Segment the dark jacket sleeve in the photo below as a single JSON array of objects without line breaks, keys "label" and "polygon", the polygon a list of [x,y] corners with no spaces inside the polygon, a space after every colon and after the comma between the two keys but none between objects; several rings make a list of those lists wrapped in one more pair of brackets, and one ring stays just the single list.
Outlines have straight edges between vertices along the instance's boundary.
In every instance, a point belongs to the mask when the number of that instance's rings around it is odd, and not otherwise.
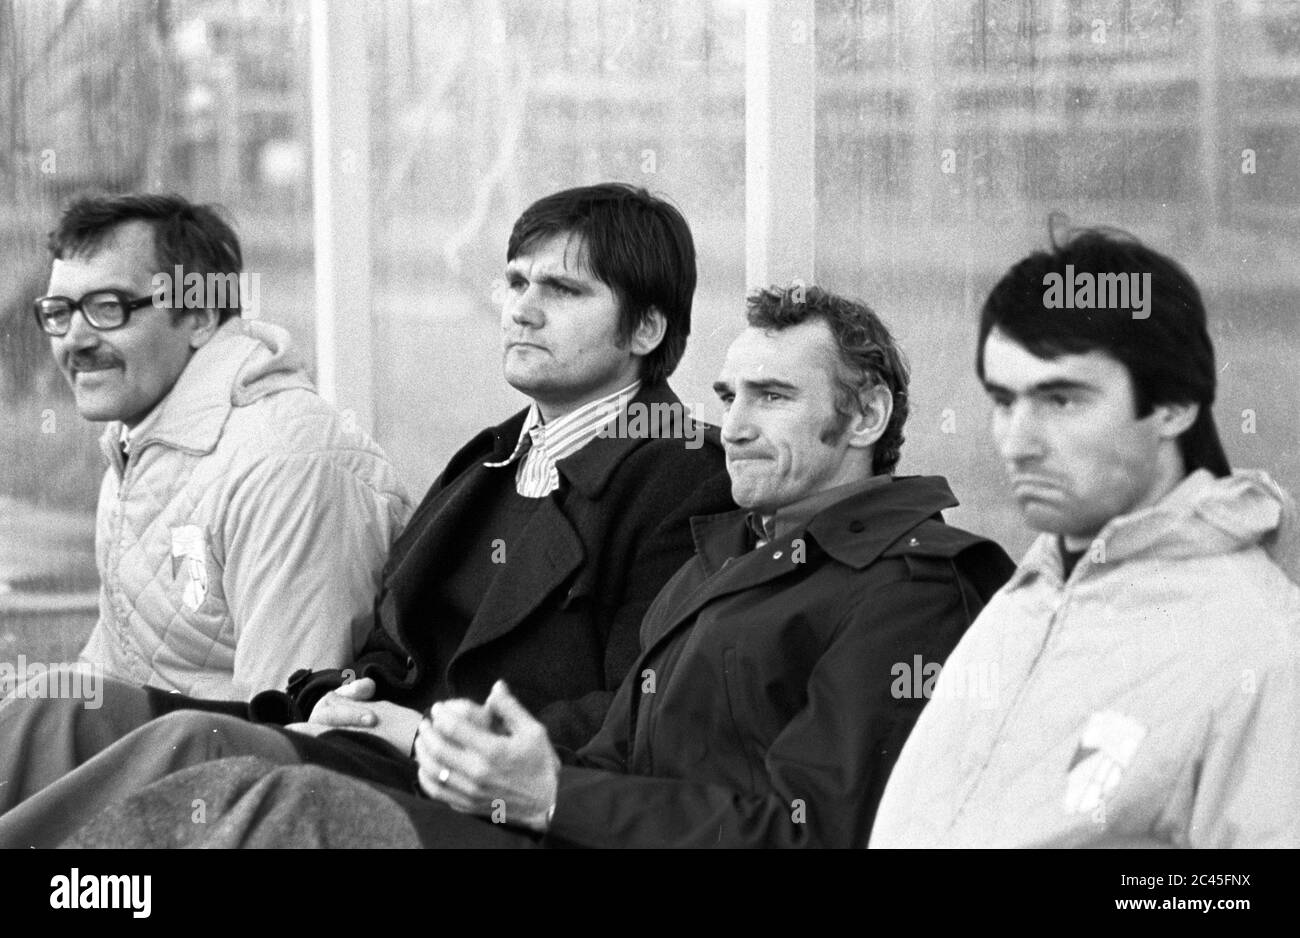
[{"label": "dark jacket sleeve", "polygon": [[[575,699],[555,701],[536,712],[557,748],[572,750],[584,744],[599,730],[619,686],[638,656],[641,623],[649,606],[673,574],[694,555],[690,517],[733,509],[730,494],[730,482],[721,459],[714,463],[696,459],[672,472],[668,467],[637,466],[638,460],[629,460],[626,470],[624,505],[614,505],[639,528],[612,539],[625,539],[633,546],[619,574],[621,590],[602,592],[594,613],[605,633],[604,662],[604,688]],[[647,462],[654,458],[649,447],[642,451]]]},{"label": "dark jacket sleeve", "polygon": [[548,729],[552,744],[563,763],[595,767],[615,772],[627,772],[628,730],[630,723],[630,711],[634,698],[633,692],[636,676],[629,673],[604,712],[604,717],[594,736],[590,733],[583,743],[568,744],[557,742],[555,733]]},{"label": "dark jacket sleeve", "polygon": [[[547,728],[553,742],[561,749],[577,749],[599,729],[615,691],[638,654],[638,633],[644,613],[665,582],[694,553],[690,517],[733,509],[729,479],[715,430],[707,441],[707,454],[683,451],[679,440],[649,442],[621,464],[605,492],[586,509],[611,518],[600,543],[586,545],[590,569],[604,571],[588,592],[590,627],[600,631],[603,644],[603,686],[580,697],[555,701],[535,709],[535,715]],[[333,669],[313,672],[301,671],[291,677],[287,693],[269,692],[257,696],[251,705],[254,720],[282,723],[306,720],[319,699],[345,681],[344,670]],[[375,677],[380,700],[388,697],[387,682],[409,670],[408,653],[380,624],[386,619],[378,605],[372,630],[359,656],[348,666],[354,677]],[[445,484],[440,477],[421,506],[432,500]],[[421,521],[420,508],[406,530],[416,530]],[[454,462],[443,475],[449,477],[460,468]]]},{"label": "dark jacket sleeve", "polygon": [[[704,781],[621,774],[616,767],[625,756],[620,728],[608,725],[582,754],[586,767],[566,766],[561,770],[556,812],[547,837],[547,844],[601,847],[864,847],[886,779],[925,701],[895,694],[895,663],[911,663],[918,654],[926,661],[943,661],[969,624],[969,593],[950,575],[944,583],[921,579],[895,580],[858,594],[810,676],[804,706],[771,743],[752,792]],[[624,718],[616,706],[610,720]]]},{"label": "dark jacket sleeve", "polygon": [[373,625],[359,656],[344,669],[300,670],[290,676],[286,690],[270,690],[257,694],[248,704],[253,721],[282,724],[306,721],[321,698],[349,680],[370,676],[377,682],[376,699],[386,699],[387,687],[393,675],[400,675],[407,671],[410,663],[408,654],[381,624],[382,620],[376,607]]}]

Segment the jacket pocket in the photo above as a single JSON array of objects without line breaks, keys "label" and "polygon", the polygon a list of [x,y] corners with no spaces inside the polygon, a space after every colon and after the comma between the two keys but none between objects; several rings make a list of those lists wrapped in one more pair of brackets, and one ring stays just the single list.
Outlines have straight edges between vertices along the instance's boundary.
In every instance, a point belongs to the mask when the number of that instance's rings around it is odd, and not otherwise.
[{"label": "jacket pocket", "polygon": [[731,728],[735,750],[744,761],[748,779],[748,791],[756,792],[756,766],[749,739],[743,728],[746,724],[746,715],[753,710],[745,689],[745,682],[739,666],[740,655],[735,645],[723,648],[723,679],[728,711],[728,721]]}]

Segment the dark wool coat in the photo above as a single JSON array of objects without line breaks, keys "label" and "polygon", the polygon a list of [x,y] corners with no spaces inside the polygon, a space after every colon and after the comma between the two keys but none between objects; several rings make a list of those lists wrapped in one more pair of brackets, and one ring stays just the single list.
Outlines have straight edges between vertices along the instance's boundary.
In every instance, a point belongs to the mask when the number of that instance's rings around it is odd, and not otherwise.
[{"label": "dark wool coat", "polygon": [[[485,469],[484,462],[505,460],[515,449],[527,410],[475,436],[449,461],[393,547],[375,603],[374,628],[350,671],[376,680],[376,698],[423,710],[433,701],[434,671],[444,669],[451,696],[484,700],[495,680],[505,679],[517,697],[544,723],[557,746],[576,750],[596,732],[620,683],[638,652],[638,629],[651,600],[693,551],[690,517],[734,508],[717,429],[710,427],[701,439],[599,437],[557,464],[562,486],[546,497],[509,549],[508,571],[483,598],[463,638],[449,660],[430,660],[427,619],[414,615],[428,578],[437,576],[466,545],[501,472],[513,479],[515,467]],[[287,691],[268,691],[232,708],[173,695],[154,695],[157,713],[188,707],[236,712],[260,722],[284,724],[306,720],[318,699],[344,681],[343,669],[294,673]],[[677,395],[663,384],[642,387],[632,403],[679,406]],[[351,762],[329,758],[318,741],[294,734],[309,759],[351,770]],[[373,751],[375,741],[332,732],[330,740],[343,735]],[[367,761],[392,747],[379,746],[380,753],[358,752]]]}]

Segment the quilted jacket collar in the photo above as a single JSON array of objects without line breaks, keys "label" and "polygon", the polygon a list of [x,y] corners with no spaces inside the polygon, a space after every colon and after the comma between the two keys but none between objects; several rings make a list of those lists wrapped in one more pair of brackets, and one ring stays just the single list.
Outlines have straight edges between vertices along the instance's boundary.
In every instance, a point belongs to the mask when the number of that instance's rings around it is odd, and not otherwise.
[{"label": "quilted jacket collar", "polygon": [[[1259,545],[1293,582],[1300,583],[1300,532],[1295,504],[1290,495],[1265,473],[1258,470],[1236,471],[1229,477],[1217,478],[1202,468],[1190,474],[1157,504],[1139,511],[1112,519],[1101,531],[1076,568],[1072,580],[1101,575],[1129,560],[1154,557],[1167,560],[1225,554]],[[1017,589],[1043,573],[1061,580],[1063,571],[1055,534],[1043,534],[1033,543],[1007,587]]]},{"label": "quilted jacket collar", "polygon": [[[132,452],[156,443],[198,456],[214,450],[232,408],[247,405],[267,395],[294,388],[312,389],[312,384],[284,329],[267,323],[235,318],[224,323],[210,341],[196,351],[170,392],[132,432]],[[119,465],[118,446],[123,425],[116,421],[109,424],[101,439],[101,447],[112,463]]]}]

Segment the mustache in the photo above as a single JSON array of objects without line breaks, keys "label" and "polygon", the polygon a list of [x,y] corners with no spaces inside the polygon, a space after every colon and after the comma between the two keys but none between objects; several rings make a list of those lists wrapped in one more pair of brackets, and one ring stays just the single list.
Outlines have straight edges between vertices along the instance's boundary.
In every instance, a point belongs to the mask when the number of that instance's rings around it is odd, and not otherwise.
[{"label": "mustache", "polygon": [[99,353],[79,351],[71,354],[68,359],[68,368],[73,371],[102,368],[120,365],[121,361],[117,356],[110,353]]}]

